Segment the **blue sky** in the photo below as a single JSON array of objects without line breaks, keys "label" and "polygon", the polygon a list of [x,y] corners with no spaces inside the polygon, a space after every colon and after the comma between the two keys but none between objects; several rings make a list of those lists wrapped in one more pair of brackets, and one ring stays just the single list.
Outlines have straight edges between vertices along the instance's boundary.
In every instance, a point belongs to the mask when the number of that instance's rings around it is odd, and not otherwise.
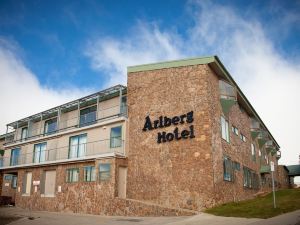
[{"label": "blue sky", "polygon": [[[187,30],[194,25],[191,11],[198,10],[192,1],[185,1],[167,0],[165,1],[61,1],[1,1],[0,6],[0,35],[5,38],[16,43],[22,51],[22,58],[27,66],[37,77],[41,84],[53,88],[62,88],[66,86],[86,87],[94,89],[102,88],[108,80],[105,72],[92,69],[90,60],[84,53],[89,42],[105,37],[120,39],[130,33],[139,22],[156,24],[162,30],[172,30],[184,38],[188,35]],[[287,57],[295,55],[299,57],[300,47],[300,33],[299,22],[290,25],[286,34],[281,36],[284,27],[280,26],[283,18],[289,12],[299,12],[299,1],[215,1],[216,4],[228,6],[235,10],[242,18],[259,21],[268,36],[276,45],[281,53]],[[216,54],[213,48],[205,54]]]},{"label": "blue sky", "polygon": [[300,138],[298,128],[300,121],[298,114],[300,107],[299,103],[300,91],[300,0],[279,1],[199,1],[195,0],[185,1],[173,0],[153,1],[11,1],[1,0],[0,5],[0,73],[1,105],[5,105],[7,110],[1,112],[0,125],[1,133],[5,131],[5,124],[41,111],[115,84],[126,84],[126,66],[197,56],[218,55],[264,121],[283,149],[282,162],[296,163],[299,153],[299,146],[297,142]]}]

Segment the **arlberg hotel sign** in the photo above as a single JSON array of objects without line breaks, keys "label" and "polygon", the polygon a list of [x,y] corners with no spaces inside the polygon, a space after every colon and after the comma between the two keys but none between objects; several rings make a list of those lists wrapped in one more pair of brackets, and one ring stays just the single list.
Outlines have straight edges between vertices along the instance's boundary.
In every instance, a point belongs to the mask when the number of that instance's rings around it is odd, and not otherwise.
[{"label": "arlberg hotel sign", "polygon": [[193,111],[191,111],[187,113],[179,116],[175,116],[171,118],[169,118],[165,116],[161,116],[156,120],[152,122],[149,116],[148,115],[145,119],[145,123],[143,129],[143,131],[150,131],[155,129],[168,127],[172,125],[176,126],[173,132],[168,132],[168,133],[164,131],[160,132],[157,133],[157,143],[162,143],[169,142],[175,140],[186,139],[191,138],[189,139],[195,138],[194,131],[194,126],[192,125],[189,126],[188,129],[184,129],[180,131],[177,125],[182,124],[191,124],[194,120],[193,115]]}]

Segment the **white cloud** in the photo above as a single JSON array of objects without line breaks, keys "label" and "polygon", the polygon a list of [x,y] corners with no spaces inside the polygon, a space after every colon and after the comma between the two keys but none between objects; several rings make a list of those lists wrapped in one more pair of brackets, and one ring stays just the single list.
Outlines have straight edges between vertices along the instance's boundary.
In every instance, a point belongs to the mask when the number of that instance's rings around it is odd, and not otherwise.
[{"label": "white cloud", "polygon": [[121,39],[113,38],[100,38],[90,43],[86,53],[91,59],[93,68],[97,70],[105,70],[110,79],[110,83],[126,83],[126,66],[134,65],[172,59],[195,56],[212,55],[217,54],[231,73],[267,126],[281,146],[282,152],[281,163],[292,164],[298,162],[300,133],[299,132],[300,118],[298,114],[300,107],[299,101],[300,93],[300,66],[283,57],[266,34],[259,21],[250,18],[246,19],[232,8],[212,3],[208,1],[194,1],[189,3],[187,9],[195,25],[188,28],[186,34],[181,36],[175,32],[161,29],[156,25],[139,22],[137,27],[128,32],[128,36]]},{"label": "white cloud", "polygon": [[139,22],[136,28],[135,28],[130,31],[131,35],[120,40],[110,38],[106,38],[90,41],[85,54],[91,58],[93,68],[100,71],[105,71],[109,76],[110,80],[108,86],[119,84],[126,84],[127,82],[126,74],[127,66],[155,62],[162,60],[168,60],[183,57],[182,52],[177,49],[181,44],[181,39],[179,39],[175,33],[161,32],[155,24],[148,24]]},{"label": "white cloud", "polygon": [[0,103],[1,107],[0,128],[0,134],[6,133],[6,124],[40,112],[64,103],[82,96],[88,91],[71,88],[59,91],[48,88],[41,85],[34,74],[26,67],[18,55],[20,55],[19,47],[14,43],[3,38],[0,38]]}]

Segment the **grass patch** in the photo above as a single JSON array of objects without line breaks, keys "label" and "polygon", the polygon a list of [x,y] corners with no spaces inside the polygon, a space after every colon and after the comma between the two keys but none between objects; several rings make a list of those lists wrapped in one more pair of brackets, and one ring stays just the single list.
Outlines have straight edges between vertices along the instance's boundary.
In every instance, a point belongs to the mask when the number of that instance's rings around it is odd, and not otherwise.
[{"label": "grass patch", "polygon": [[254,199],[239,202],[235,203],[228,203],[206,210],[205,212],[219,216],[234,217],[257,218],[268,218],[276,216],[282,214],[300,209],[300,189],[286,189],[284,190],[280,190],[276,191],[276,204],[277,208],[275,210],[273,207],[273,198],[272,193],[262,197],[257,197]]}]

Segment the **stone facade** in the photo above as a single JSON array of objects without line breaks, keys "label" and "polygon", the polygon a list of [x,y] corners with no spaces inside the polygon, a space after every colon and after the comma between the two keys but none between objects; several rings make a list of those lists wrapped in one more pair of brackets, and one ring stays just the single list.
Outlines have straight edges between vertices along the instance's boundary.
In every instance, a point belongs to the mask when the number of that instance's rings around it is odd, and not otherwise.
[{"label": "stone facade", "polygon": [[277,174],[278,188],[288,188],[292,187],[290,183],[290,180],[288,174],[288,170],[285,166],[281,165],[278,165]]},{"label": "stone facade", "polygon": [[[129,135],[129,145],[130,151],[128,157],[128,197],[169,207],[176,207],[195,210],[200,210],[219,204],[232,201],[237,201],[252,198],[261,191],[272,191],[269,185],[260,186],[260,166],[269,166],[270,161],[274,161],[277,168],[277,160],[275,155],[267,154],[265,147],[259,145],[257,138],[251,138],[251,117],[237,101],[231,108],[228,114],[224,114],[220,103],[219,82],[220,78],[209,65],[205,64],[132,72],[128,74],[128,103],[130,124]],[[172,132],[177,126],[179,130],[188,128],[188,124],[183,124],[150,130],[146,132],[142,130],[147,116],[153,121],[162,116],[172,117],[184,114],[192,110],[194,114],[194,128],[195,138],[191,139],[179,140],[158,144],[156,140],[159,132]],[[225,156],[230,158],[232,162],[238,162],[240,169],[234,169],[234,177],[232,181],[225,181],[223,162]],[[230,134],[230,142],[225,141],[221,136],[221,128],[220,119],[222,115],[229,122]],[[248,186],[244,186],[244,167],[251,170],[257,178],[256,182],[257,188],[254,183]],[[232,125],[240,130],[238,135],[231,131]],[[251,143],[255,148],[255,153],[253,157],[251,150]],[[245,135],[245,141],[241,140],[240,134]],[[269,173],[263,176],[269,181]],[[267,155],[268,161],[262,156]]]}]

